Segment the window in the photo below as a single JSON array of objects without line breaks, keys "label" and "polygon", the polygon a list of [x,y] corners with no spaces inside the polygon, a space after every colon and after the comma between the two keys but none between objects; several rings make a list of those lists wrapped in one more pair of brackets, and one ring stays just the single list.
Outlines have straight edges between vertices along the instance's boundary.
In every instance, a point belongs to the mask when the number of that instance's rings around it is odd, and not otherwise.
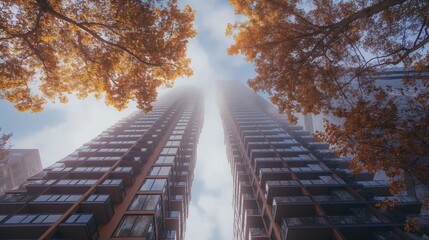
[{"label": "window", "polygon": [[184,134],[184,130],[175,130],[171,133],[174,134]]},{"label": "window", "polygon": [[33,197],[25,194],[19,193],[17,194],[5,194],[1,196],[0,197],[0,202],[22,202],[30,200]]},{"label": "window", "polygon": [[183,136],[181,135],[170,135],[169,139],[172,140],[182,140]]},{"label": "window", "polygon": [[63,168],[64,167],[58,167],[60,168],[55,168],[50,171],[61,172],[65,172],[70,171],[73,169],[71,167],[67,167]]},{"label": "window", "polygon": [[81,196],[82,195],[41,195],[32,201],[37,202],[74,202],[78,200]]},{"label": "window", "polygon": [[172,148],[164,147],[161,152],[160,154],[166,154],[175,155],[177,153],[178,149],[179,148]]},{"label": "window", "polygon": [[91,185],[95,184],[97,180],[91,179],[78,180],[74,179],[64,179],[57,182],[56,185]]},{"label": "window", "polygon": [[113,235],[113,237],[144,237],[148,240],[154,240],[155,238],[153,219],[152,215],[125,215],[118,226]]},{"label": "window", "polygon": [[105,172],[109,170],[109,167],[78,167],[73,171],[78,172]]},{"label": "window", "polygon": [[123,182],[123,180],[121,179],[107,179],[101,184],[104,185],[121,185]]},{"label": "window", "polygon": [[113,172],[128,172],[133,173],[132,167],[119,167],[115,168]]},{"label": "window", "polygon": [[91,220],[92,216],[92,214],[73,214],[67,219],[65,223],[71,224],[76,223],[87,223]]},{"label": "window", "polygon": [[165,147],[179,147],[180,145],[180,141],[167,141],[165,145]]},{"label": "window", "polygon": [[161,197],[160,195],[137,195],[134,199],[130,205],[128,210],[154,210],[159,209],[159,205]]},{"label": "window", "polygon": [[168,210],[167,215],[166,217],[171,218],[179,218],[181,213],[180,211],[169,211]]},{"label": "window", "polygon": [[167,176],[169,175],[171,171],[171,167],[152,167],[152,168],[149,175],[152,176]]},{"label": "window", "polygon": [[164,189],[166,185],[167,180],[165,179],[145,179],[145,180],[141,188],[140,187],[140,191],[160,191],[164,190]]},{"label": "window", "polygon": [[156,161],[157,164],[170,164],[174,163],[175,157],[176,156],[159,156],[157,160]]},{"label": "window", "polygon": [[87,202],[105,202],[109,199],[109,195],[100,195],[92,194],[94,195],[90,195],[86,201]]},{"label": "window", "polygon": [[31,223],[38,224],[51,224],[56,222],[61,216],[60,214],[42,215],[37,215],[33,214],[29,215],[24,214],[22,215],[15,215],[11,217],[6,221],[5,220],[5,224],[27,224]]}]

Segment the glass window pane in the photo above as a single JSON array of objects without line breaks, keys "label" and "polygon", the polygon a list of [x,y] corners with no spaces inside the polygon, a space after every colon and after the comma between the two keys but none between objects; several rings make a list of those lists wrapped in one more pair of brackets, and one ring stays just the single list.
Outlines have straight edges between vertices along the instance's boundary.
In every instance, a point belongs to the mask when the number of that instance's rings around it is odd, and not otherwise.
[{"label": "glass window pane", "polygon": [[135,221],[135,219],[138,217],[135,215],[128,215],[124,216],[121,222],[113,235],[115,237],[125,237],[130,236],[130,233]]},{"label": "glass window pane", "polygon": [[161,168],[159,167],[153,167],[152,170],[151,170],[149,175],[152,176],[158,175]]},{"label": "glass window pane", "polygon": [[85,223],[89,222],[92,216],[93,215],[85,214],[84,215],[80,215],[80,217],[74,222],[79,223]]},{"label": "glass window pane", "polygon": [[74,223],[76,219],[77,219],[79,215],[71,215],[66,221],[66,223]]},{"label": "glass window pane", "polygon": [[130,205],[129,210],[141,210],[144,203],[146,201],[147,195],[138,195],[134,198],[133,202]]},{"label": "glass window pane", "polygon": [[152,188],[153,182],[154,184],[155,179],[145,179],[145,180],[141,188],[140,187],[140,191],[148,191]]},{"label": "glass window pane", "polygon": [[157,163],[161,164],[165,162],[165,157],[167,156],[159,156],[156,161],[156,163]]},{"label": "glass window pane", "polygon": [[146,233],[148,228],[152,225],[152,217],[150,216],[144,215],[140,215],[142,216],[138,216],[134,225],[131,231],[131,232],[130,236],[137,237],[141,237],[145,236]]},{"label": "glass window pane", "polygon": [[57,200],[60,196],[61,195],[52,195],[48,200],[48,202],[53,202]]},{"label": "glass window pane", "polygon": [[39,215],[34,221],[33,219],[33,223],[42,223],[44,219],[48,217],[48,215]]},{"label": "glass window pane", "polygon": [[154,183],[151,189],[153,191],[159,191],[163,190],[166,184],[166,179],[155,179]]},{"label": "glass window pane", "polygon": [[97,197],[95,201],[100,202],[104,202],[108,200],[109,196],[110,195],[97,195]]},{"label": "glass window pane", "polygon": [[159,172],[158,175],[164,175],[162,176],[166,175],[169,175],[171,168],[172,167],[162,167]]},{"label": "glass window pane", "polygon": [[71,196],[67,198],[68,203],[69,202],[73,202],[78,201],[81,196],[82,195],[69,195]]},{"label": "glass window pane", "polygon": [[16,215],[14,216],[13,216],[4,223],[9,224],[19,223],[29,215]]},{"label": "glass window pane", "polygon": [[165,163],[173,163],[175,159],[175,157],[173,156],[165,156],[164,164]]},{"label": "glass window pane", "polygon": [[157,207],[160,201],[161,197],[160,195],[147,195],[147,197],[143,207],[142,210],[155,210]]},{"label": "glass window pane", "polygon": [[57,221],[60,217],[62,215],[50,215],[45,219],[44,218],[43,223],[53,223]]},{"label": "glass window pane", "polygon": [[58,202],[62,202],[66,201],[69,196],[70,195],[61,195],[57,200]]},{"label": "glass window pane", "polygon": [[39,196],[33,201],[38,202],[44,202],[48,200],[51,196],[52,195],[41,195]]}]

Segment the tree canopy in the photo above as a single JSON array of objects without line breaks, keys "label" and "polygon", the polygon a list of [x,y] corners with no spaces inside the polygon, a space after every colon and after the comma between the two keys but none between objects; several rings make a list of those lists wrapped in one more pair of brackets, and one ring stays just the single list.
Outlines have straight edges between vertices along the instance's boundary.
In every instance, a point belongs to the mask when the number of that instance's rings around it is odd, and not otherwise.
[{"label": "tree canopy", "polygon": [[[297,122],[296,113],[304,113],[324,114],[340,121],[326,121],[326,132],[317,132],[317,137],[333,145],[338,154],[345,156],[352,156],[351,168],[356,172],[363,170],[374,172],[383,170],[391,180],[391,192],[395,194],[404,191],[416,181],[428,183],[429,179],[428,171],[429,141],[429,78],[422,73],[429,71],[429,53],[427,49],[429,41],[429,2],[424,0],[362,0],[356,1],[302,0],[230,0],[237,14],[243,15],[245,19],[228,25],[227,34],[233,36],[235,42],[228,50],[230,54],[244,54],[248,61],[255,62],[257,76],[247,82],[254,90],[267,92],[282,113],[286,113],[292,122]],[[377,77],[386,73],[385,69],[394,66],[415,71],[416,75],[405,78],[400,86],[380,86],[376,84]]]},{"label": "tree canopy", "polygon": [[106,1],[90,0],[67,1],[63,0],[0,0],[0,99],[5,99],[13,103],[18,110],[40,111],[48,100],[66,102],[69,94],[76,94],[80,99],[92,94],[99,98],[104,97],[107,104],[122,110],[132,100],[136,100],[139,108],[147,110],[151,108],[150,103],[156,99],[156,88],[162,85],[171,86],[176,78],[193,74],[186,53],[188,39],[194,37],[196,33],[192,26],[194,11],[188,6],[179,10],[176,0],[110,0]]}]

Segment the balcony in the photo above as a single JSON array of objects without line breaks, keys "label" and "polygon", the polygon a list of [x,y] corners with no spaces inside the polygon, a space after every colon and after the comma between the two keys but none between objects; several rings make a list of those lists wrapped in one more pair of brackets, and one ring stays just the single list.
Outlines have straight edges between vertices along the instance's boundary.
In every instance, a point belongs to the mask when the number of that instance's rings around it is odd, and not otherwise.
[{"label": "balcony", "polygon": [[122,179],[107,179],[101,184],[97,186],[97,193],[110,195],[110,197],[113,203],[121,203],[126,195],[124,183]]},{"label": "balcony", "polygon": [[349,203],[355,203],[360,201],[360,198],[359,198],[345,189],[341,188],[324,189],[322,188],[312,188],[309,190],[312,194],[312,196],[315,201],[321,204],[328,204]]},{"label": "balcony", "polygon": [[84,178],[91,179],[95,179],[99,178],[105,174],[110,168],[111,167],[76,167],[71,171],[70,178],[79,179]]},{"label": "balcony", "polygon": [[72,171],[74,169],[71,167],[57,167],[59,168],[54,168],[49,171],[46,172],[48,179],[58,179],[64,177]]},{"label": "balcony", "polygon": [[275,222],[280,223],[283,218],[293,217],[300,216],[310,216],[314,215],[315,211],[313,202],[309,196],[291,196],[287,197],[284,196],[280,197],[274,197],[272,207],[272,213]]},{"label": "balcony", "polygon": [[121,166],[126,167],[132,167],[133,171],[137,174],[139,174],[140,173],[143,166],[147,161],[148,160],[144,160],[144,162],[142,157],[134,156],[126,155],[128,156],[124,156],[122,162],[121,161]]},{"label": "balcony", "polygon": [[87,191],[90,187],[96,183],[98,181],[95,179],[64,179],[57,181],[52,187],[51,191],[57,194],[82,194]]},{"label": "balcony", "polygon": [[369,192],[374,196],[389,196],[390,194],[390,190],[388,181],[382,180],[376,180],[372,181],[357,181],[356,184],[358,185],[357,188],[363,188],[364,191]]},{"label": "balcony", "polygon": [[321,240],[334,240],[336,239],[332,228],[325,217],[317,216],[311,217],[305,217],[285,218],[282,220],[281,229],[282,240],[314,239]]},{"label": "balcony", "polygon": [[67,160],[64,162],[67,167],[85,167],[83,166],[92,167],[109,167],[111,166],[119,160],[120,160],[120,156],[117,156],[113,157],[80,157],[75,160]]},{"label": "balcony", "polygon": [[264,187],[265,187],[265,185],[266,181],[281,180],[291,180],[291,176],[290,171],[288,168],[261,168],[259,169],[259,173],[260,185]]},{"label": "balcony", "polygon": [[268,240],[271,238],[269,238],[267,233],[265,229],[265,228],[261,227],[263,228],[249,228],[248,233],[248,239],[253,240]]},{"label": "balcony", "polygon": [[256,158],[272,158],[277,157],[277,154],[274,149],[252,149],[249,155],[252,160],[255,161],[256,161]]},{"label": "balcony", "polygon": [[125,186],[132,186],[135,180],[133,168],[131,167],[117,167],[111,172],[110,177],[111,178],[122,179],[124,182]]},{"label": "balcony", "polygon": [[184,203],[184,199],[182,195],[173,195],[169,200],[169,204],[170,210],[175,211],[183,211],[185,215],[185,218],[187,218],[188,212],[187,204]]},{"label": "balcony", "polygon": [[337,187],[337,188],[346,186],[346,183],[340,178],[335,174],[326,175],[319,175],[315,174],[311,176],[307,175],[303,177],[299,180],[301,184],[308,188],[322,188],[329,189],[327,188]]},{"label": "balcony", "polygon": [[174,194],[179,195],[187,196],[189,195],[188,192],[187,182],[175,182],[173,186],[173,190]]},{"label": "balcony", "polygon": [[99,195],[93,194],[80,204],[80,206],[81,212],[86,213],[92,213],[97,223],[99,223],[103,224],[109,222],[112,217],[114,213],[112,202],[109,195]]},{"label": "balcony", "polygon": [[298,182],[299,181],[291,180],[283,180],[279,181],[267,181],[265,185],[266,193],[265,192],[265,197],[268,203],[272,203],[273,197],[288,196],[298,196],[302,194],[301,187]]},{"label": "balcony", "polygon": [[94,217],[92,214],[72,214],[64,223],[60,223],[58,233],[62,238],[75,239],[90,240],[94,240],[98,239],[99,235]]},{"label": "balcony", "polygon": [[168,230],[170,231],[164,231],[164,240],[176,240],[178,239],[177,232],[173,230]]},{"label": "balcony", "polygon": [[164,219],[165,221],[165,230],[171,231],[175,231],[179,235],[178,239],[181,239],[181,236],[183,232],[182,225],[181,211],[168,211]]},{"label": "balcony", "polygon": [[45,195],[40,195],[35,198],[28,204],[29,210],[33,213],[64,213],[72,204],[76,202],[80,199],[81,195],[71,195],[67,194],[63,195],[51,194],[43,194]]},{"label": "balcony", "polygon": [[1,196],[0,197],[0,214],[10,214],[15,212],[21,208],[28,202],[33,198],[33,196],[25,194],[19,193],[21,194],[8,194],[8,193]]},{"label": "balcony", "polygon": [[279,157],[275,157],[258,157],[254,159],[255,171],[257,172],[262,168],[281,168],[283,167],[283,163],[281,158]]},{"label": "balcony", "polygon": [[132,148],[131,149],[129,153],[127,155],[134,157],[141,157],[143,159],[147,159],[151,153],[151,150],[146,147],[140,145]]},{"label": "balcony", "polygon": [[258,210],[260,209],[244,209],[244,224],[243,229],[255,228],[264,229],[265,229],[264,224],[262,220],[262,216],[260,211]]},{"label": "balcony", "polygon": [[25,183],[25,187],[28,194],[35,195],[37,195],[44,191],[57,181],[55,180],[30,180]]},{"label": "balcony", "polygon": [[50,225],[56,222],[61,216],[61,214],[16,214],[8,217],[9,218],[4,219],[2,223],[0,223],[0,228],[1,238],[6,239],[33,239],[37,236],[36,238],[41,235],[48,229]]}]

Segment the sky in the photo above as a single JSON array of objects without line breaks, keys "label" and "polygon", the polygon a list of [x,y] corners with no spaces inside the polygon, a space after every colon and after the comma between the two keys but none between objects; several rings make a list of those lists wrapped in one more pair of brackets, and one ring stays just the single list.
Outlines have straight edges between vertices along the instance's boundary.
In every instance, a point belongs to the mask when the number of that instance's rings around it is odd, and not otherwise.
[{"label": "sky", "polygon": [[[230,168],[226,156],[222,124],[215,101],[214,82],[218,80],[233,80],[243,82],[255,75],[254,66],[244,60],[244,56],[228,56],[227,47],[233,43],[232,39],[225,37],[225,30],[227,22],[234,22],[238,17],[234,15],[233,9],[227,0],[187,0],[179,1],[181,5],[188,4],[196,10],[196,20],[193,24],[199,35],[190,41],[187,52],[192,61],[191,65],[195,74],[190,78],[177,80],[174,86],[183,85],[199,85],[205,92],[205,108],[204,125],[200,136],[197,153],[197,162],[193,185],[191,191],[192,198],[187,221],[186,236],[187,240],[198,239],[205,240],[232,239],[233,214],[232,207],[232,180]],[[90,97],[84,100],[71,99],[67,104],[53,103],[48,104],[42,112],[36,114],[28,112],[23,113],[19,112],[10,104],[4,101],[0,102],[0,125],[3,133],[13,132],[13,136],[10,141],[14,148],[35,148],[39,149],[44,168],[61,159],[95,137],[107,128],[137,109],[132,103],[127,110],[120,112],[111,107],[105,106],[104,102]],[[159,95],[169,94],[167,89],[159,89]]]}]

